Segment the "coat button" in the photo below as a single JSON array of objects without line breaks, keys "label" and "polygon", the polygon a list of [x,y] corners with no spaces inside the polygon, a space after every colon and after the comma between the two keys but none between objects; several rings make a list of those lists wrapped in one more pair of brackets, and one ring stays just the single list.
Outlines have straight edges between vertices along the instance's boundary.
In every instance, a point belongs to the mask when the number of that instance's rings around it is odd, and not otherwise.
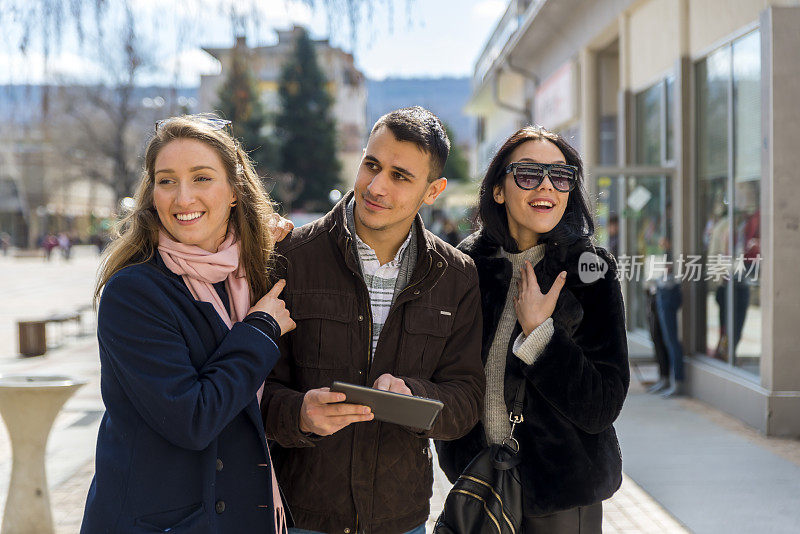
[{"label": "coat button", "polygon": [[415,290],[413,293],[414,295],[418,295],[420,294],[420,290]]},{"label": "coat button", "polygon": [[438,263],[437,261],[437,266],[438,268],[442,268],[443,266],[443,262],[439,261]]},{"label": "coat button", "polygon": [[224,501],[220,500],[221,501],[217,501],[215,505],[215,509],[216,513],[220,514],[224,512],[226,506]]},{"label": "coat button", "polygon": [[216,461],[216,469],[218,472],[223,470],[223,464],[222,460],[218,458]]},{"label": "coat button", "polygon": [[363,321],[363,315],[358,315],[358,321],[361,321],[359,322]]},{"label": "coat button", "polygon": [[350,534],[351,530],[350,528],[345,528],[344,530],[344,534]]}]

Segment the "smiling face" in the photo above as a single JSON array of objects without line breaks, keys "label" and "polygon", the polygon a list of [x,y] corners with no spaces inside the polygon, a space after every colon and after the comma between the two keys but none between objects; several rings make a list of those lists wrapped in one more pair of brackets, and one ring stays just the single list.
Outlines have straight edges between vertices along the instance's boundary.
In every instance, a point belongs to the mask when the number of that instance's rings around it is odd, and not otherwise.
[{"label": "smiling face", "polygon": [[155,180],[153,194],[153,201],[163,228],[176,240],[184,244],[197,246],[209,252],[215,252],[226,236],[232,203],[237,199],[226,174],[222,160],[215,150],[203,142],[191,139],[176,139],[165,145],[155,158]]},{"label": "smiling face", "polygon": [[[510,233],[517,243],[520,250],[525,250],[537,244],[539,236],[553,229],[560,221],[566,209],[569,193],[556,190],[547,176],[535,190],[524,190],[517,186],[512,173],[507,173],[501,184],[494,187],[493,196],[496,203],[504,204]],[[564,155],[554,143],[543,139],[523,142],[511,152],[506,165],[515,162],[528,161],[540,163],[566,163]]]},{"label": "smiling face", "polygon": [[412,142],[397,140],[389,128],[383,125],[370,135],[360,166],[354,186],[355,196],[355,219],[357,232],[364,241],[373,246],[371,242],[404,240],[419,209],[423,203],[430,205],[445,188],[446,180],[442,177],[430,183],[428,179],[431,172],[430,156]]}]

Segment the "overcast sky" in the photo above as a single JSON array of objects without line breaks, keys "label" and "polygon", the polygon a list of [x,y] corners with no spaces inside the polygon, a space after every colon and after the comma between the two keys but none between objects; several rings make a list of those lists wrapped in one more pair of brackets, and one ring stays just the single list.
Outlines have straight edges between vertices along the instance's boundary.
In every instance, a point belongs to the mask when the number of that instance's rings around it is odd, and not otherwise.
[{"label": "overcast sky", "polygon": [[[248,44],[252,46],[273,44],[276,40],[274,29],[287,28],[296,23],[310,28],[313,38],[330,38],[333,44],[354,53],[357,67],[370,78],[410,77],[471,76],[474,64],[507,4],[507,0],[393,0],[391,9],[383,2],[377,1],[371,20],[361,20],[354,44],[346,21],[321,9],[314,11],[301,2],[290,0],[257,0],[258,15],[247,25]],[[179,84],[187,86],[199,85],[199,74],[218,72],[218,63],[199,49],[203,46],[227,47],[232,45],[234,33],[228,15],[229,5],[238,0],[203,0],[202,12],[161,0],[132,0],[140,33],[160,69],[141,78],[141,84],[168,84],[177,77]],[[53,51],[48,64],[48,80],[65,79],[89,81],[103,72],[105,66],[84,47],[80,48],[68,25],[62,44]],[[34,40],[24,56],[17,50],[15,32],[7,30],[0,40],[0,83],[39,83],[45,78],[40,44]],[[113,48],[111,41],[115,33],[110,22],[104,53]],[[193,20],[192,24],[180,24],[187,19]],[[164,5],[176,6],[166,12]]]}]

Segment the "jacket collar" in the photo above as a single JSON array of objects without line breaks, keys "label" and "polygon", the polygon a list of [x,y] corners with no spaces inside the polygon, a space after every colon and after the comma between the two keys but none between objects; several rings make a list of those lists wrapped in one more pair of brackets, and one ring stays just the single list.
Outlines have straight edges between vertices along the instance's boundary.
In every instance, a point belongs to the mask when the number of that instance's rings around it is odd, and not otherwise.
[{"label": "jacket collar", "polygon": [[[346,206],[354,196],[354,191],[350,190],[332,209],[323,219],[324,226],[329,228],[329,232],[343,256],[348,267],[356,273],[361,272],[353,252],[353,243],[354,237],[348,227],[346,220]],[[436,250],[434,238],[430,233],[426,231],[421,217],[418,212],[413,222],[417,241],[417,256],[416,263],[413,269],[409,286],[425,281],[427,286],[431,281],[426,278],[431,270],[431,266],[440,262],[445,266],[447,262],[444,257]],[[435,269],[434,284],[445,269]]]}]

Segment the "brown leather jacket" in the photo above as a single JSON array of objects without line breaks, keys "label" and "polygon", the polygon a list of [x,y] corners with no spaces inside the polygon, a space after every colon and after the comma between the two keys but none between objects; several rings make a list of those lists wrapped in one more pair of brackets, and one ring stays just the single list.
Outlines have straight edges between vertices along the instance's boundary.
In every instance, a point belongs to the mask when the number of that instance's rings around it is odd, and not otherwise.
[{"label": "brown leather jacket", "polygon": [[[277,274],[288,279],[283,297],[298,328],[281,338],[282,357],[265,384],[262,407],[268,439],[276,441],[271,450],[277,475],[298,528],[333,533],[404,533],[428,520],[433,474],[428,437],[446,441],[463,436],[474,426],[482,410],[485,380],[480,354],[482,319],[476,270],[471,259],[426,231],[417,215],[418,257],[409,285],[398,295],[381,332],[371,365],[369,361],[371,330],[369,294],[352,251],[352,238],[345,222],[345,207],[351,192],[321,219],[295,230],[279,245]],[[375,421],[352,424],[328,437],[310,437],[299,431],[299,413],[305,391],[330,385],[335,380],[370,386],[384,372],[402,378],[415,395],[441,400],[445,406],[433,428],[426,432]]]}]

